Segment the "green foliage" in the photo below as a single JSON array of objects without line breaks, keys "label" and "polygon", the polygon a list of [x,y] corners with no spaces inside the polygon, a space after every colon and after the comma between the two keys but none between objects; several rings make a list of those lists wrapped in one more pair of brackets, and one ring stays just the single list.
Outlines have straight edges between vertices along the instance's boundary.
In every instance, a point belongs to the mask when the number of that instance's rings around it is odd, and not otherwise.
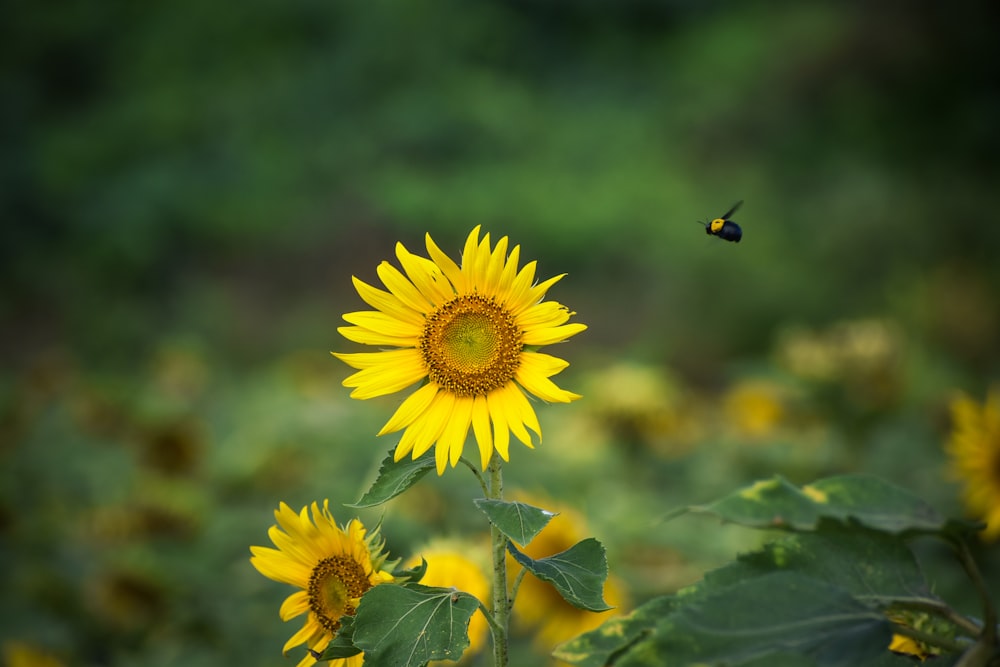
[{"label": "green foliage", "polygon": [[397,462],[393,460],[392,452],[382,461],[377,478],[357,502],[347,506],[359,508],[373,507],[384,503],[401,494],[418,482],[422,477],[435,468],[434,452],[431,450],[416,459],[405,458]]},{"label": "green foliage", "polygon": [[724,520],[755,528],[769,528],[793,530],[814,530],[822,518],[856,523],[893,533],[918,533],[973,532],[979,529],[977,524],[947,520],[922,499],[877,477],[866,475],[846,475],[821,480],[800,489],[795,487],[779,476],[773,479],[759,482],[708,505],[691,507],[668,515],[673,517],[684,511],[713,514]]},{"label": "green foliage", "polygon": [[781,529],[790,533],[706,575],[702,581],[671,596],[656,599],[624,619],[616,619],[559,647],[554,655],[576,665],[733,665],[782,664],[836,667],[907,664],[887,650],[894,632],[919,636],[931,652],[942,653],[942,664],[949,664],[965,652],[996,656],[995,636],[979,630],[976,623],[953,612],[944,601],[933,595],[906,540],[918,535],[932,535],[963,548],[961,540],[970,526],[945,520],[923,501],[897,487],[870,476],[838,476],[798,488],[779,478],[757,483],[695,510],[754,528]]},{"label": "green foliage", "polygon": [[543,529],[556,514],[521,502],[494,500],[482,498],[473,502],[505,536],[517,544],[526,545]]},{"label": "green foliage", "polygon": [[520,552],[512,543],[508,543],[508,550],[516,561],[537,577],[552,584],[567,602],[582,609],[599,612],[611,609],[603,600],[603,589],[607,574],[607,565],[604,547],[595,539],[587,538],[564,551],[551,556],[535,560]]},{"label": "green foliage", "polygon": [[471,595],[452,589],[429,587],[417,584],[375,586],[363,596],[354,621],[353,644],[365,652],[365,664],[374,667],[419,667],[431,660],[457,660],[469,644],[468,625],[473,613],[479,609],[479,602]]}]

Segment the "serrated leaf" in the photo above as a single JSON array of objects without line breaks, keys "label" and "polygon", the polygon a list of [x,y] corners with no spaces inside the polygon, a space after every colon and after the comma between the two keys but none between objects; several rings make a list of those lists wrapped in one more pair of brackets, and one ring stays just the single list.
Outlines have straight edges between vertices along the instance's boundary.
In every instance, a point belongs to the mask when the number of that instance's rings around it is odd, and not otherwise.
[{"label": "serrated leaf", "polygon": [[663,596],[649,601],[627,615],[610,619],[594,630],[587,632],[556,647],[552,655],[560,660],[582,667],[603,667],[614,662],[614,657],[647,634],[661,621],[675,609],[676,603],[674,596]]},{"label": "serrated leaf", "polygon": [[790,654],[806,655],[820,667],[858,667],[885,654],[892,635],[890,623],[884,615],[867,607],[839,588],[796,573],[779,572],[739,582],[731,586],[712,590],[694,600],[682,604],[658,626],[651,637],[638,643],[619,663],[624,667],[664,664],[668,655],[670,664],[714,664],[741,665],[760,661],[769,656],[790,658]]},{"label": "serrated leaf", "polygon": [[470,594],[450,588],[429,587],[418,584],[383,584],[369,589],[362,597],[355,617],[353,643],[365,652],[365,667],[419,667],[431,660],[458,660],[469,645],[468,625],[472,615],[479,607],[479,601]]},{"label": "serrated leaf", "polygon": [[392,452],[382,461],[378,476],[370,487],[357,502],[344,506],[355,508],[366,508],[376,506],[388,501],[404,492],[412,486],[436,465],[433,452],[429,451],[416,459],[405,458],[398,462],[394,461]]},{"label": "serrated leaf", "polygon": [[519,545],[526,545],[542,530],[557,513],[542,509],[522,502],[497,500],[481,498],[474,501],[476,505],[502,533]]},{"label": "serrated leaf", "polygon": [[695,506],[670,514],[671,518],[685,511],[712,514],[726,521],[757,528],[771,528],[798,531],[814,531],[822,519],[858,524],[894,534],[943,533],[956,531],[957,522],[947,520],[922,499],[901,488],[873,476],[861,475],[846,475],[824,479],[798,488],[779,476],[758,482],[707,505]]},{"label": "serrated leaf", "polygon": [[508,542],[508,549],[516,561],[537,577],[552,584],[567,602],[581,609],[598,612],[611,609],[603,599],[603,589],[607,574],[607,565],[604,547],[595,538],[587,538],[564,551],[551,556],[535,560],[518,550],[512,543]]}]

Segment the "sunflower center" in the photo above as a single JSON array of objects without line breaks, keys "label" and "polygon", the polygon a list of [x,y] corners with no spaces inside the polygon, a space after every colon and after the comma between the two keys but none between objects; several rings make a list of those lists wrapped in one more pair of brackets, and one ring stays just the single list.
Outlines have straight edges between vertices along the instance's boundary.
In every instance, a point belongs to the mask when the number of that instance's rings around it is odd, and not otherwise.
[{"label": "sunflower center", "polygon": [[359,597],[370,588],[371,584],[362,566],[350,556],[337,555],[320,560],[313,569],[307,590],[310,609],[315,614],[318,621],[325,629],[335,633],[340,628],[340,618],[344,615],[354,615],[355,609],[349,601]]},{"label": "sunflower center", "polygon": [[503,386],[512,379],[519,365],[522,348],[522,332],[516,325],[513,315],[492,298],[476,294],[465,294],[456,297],[429,315],[420,340],[420,351],[427,366],[429,379],[454,394],[464,397],[484,395]]}]

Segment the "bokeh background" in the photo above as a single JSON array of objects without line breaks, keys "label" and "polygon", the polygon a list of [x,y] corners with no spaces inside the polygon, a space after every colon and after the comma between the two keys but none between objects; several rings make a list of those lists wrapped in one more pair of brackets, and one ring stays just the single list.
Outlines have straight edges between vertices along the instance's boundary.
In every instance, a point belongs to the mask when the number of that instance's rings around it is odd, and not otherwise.
[{"label": "bokeh background", "polygon": [[[948,404],[958,389],[980,399],[1000,375],[1000,167],[1000,49],[997,6],[990,2],[693,2],[678,0],[339,1],[211,3],[65,0],[7,5],[1,25],[0,352],[0,639],[66,665],[293,665],[279,650],[298,624],[282,625],[276,611],[288,590],[250,567],[248,545],[265,543],[274,507],[328,498],[343,522],[394,440],[373,437],[400,397],[356,403],[339,383],[350,371],[327,353],[359,349],[337,335],[341,313],[365,308],[350,286],[352,274],[370,282],[397,240],[421,253],[425,231],[454,256],[474,225],[517,242],[542,275],[569,274],[549,295],[577,312],[590,329],[555,351],[572,362],[560,384],[586,396],[570,406],[539,407],[545,440],[534,452],[514,445],[507,483],[576,511],[579,532],[605,542],[624,608],[695,581],[761,537],[702,518],[656,519],[679,505],[708,501],[754,479],[779,473],[798,483],[841,472],[873,472],[914,490],[949,513],[963,512],[942,448],[950,427]],[[479,491],[472,476],[460,469],[423,481],[400,502],[360,516],[383,526],[392,554],[408,559],[432,535],[477,539],[483,526],[470,501]],[[918,545],[938,591],[968,613],[979,614],[968,585],[934,545]],[[694,222],[720,214],[741,198],[744,241],[737,245],[710,238]],[[520,664],[544,663],[523,626],[514,645]],[[997,546],[979,545],[977,553],[996,582]]]}]

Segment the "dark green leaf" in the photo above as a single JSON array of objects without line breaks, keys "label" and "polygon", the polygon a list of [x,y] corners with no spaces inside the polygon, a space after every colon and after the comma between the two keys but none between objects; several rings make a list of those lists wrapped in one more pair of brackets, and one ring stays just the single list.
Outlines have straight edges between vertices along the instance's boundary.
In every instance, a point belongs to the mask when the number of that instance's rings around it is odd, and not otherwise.
[{"label": "dark green leaf", "polygon": [[836,587],[796,573],[779,572],[739,582],[726,588],[716,589],[689,602],[679,597],[680,606],[658,626],[650,638],[639,642],[618,664],[625,666],[677,664],[715,664],[740,665],[772,656],[777,660],[794,660],[789,654],[806,655],[820,667],[857,667],[886,653],[892,634],[887,618]]},{"label": "dark green leaf", "polygon": [[824,479],[799,488],[780,477],[758,482],[708,505],[696,506],[672,513],[670,518],[686,511],[712,514],[726,521],[757,528],[771,528],[800,531],[816,530],[822,518],[856,524],[895,534],[943,533],[961,530],[957,523],[947,520],[919,497],[876,477],[864,475],[846,475]]},{"label": "dark green leaf", "polygon": [[317,660],[324,661],[344,658],[349,658],[362,652],[353,643],[354,617],[345,615],[340,618],[340,627],[337,633]]},{"label": "dark green leaf", "polygon": [[[759,551],[740,556],[736,565],[751,569],[758,575],[779,571],[794,571],[836,586],[862,600],[877,603],[887,598],[931,598],[931,593],[914,555],[903,538],[873,530],[854,528],[831,522],[822,522],[818,532],[795,534],[766,545]],[[716,573],[708,573],[705,580],[712,580]]]},{"label": "dark green leaf", "polygon": [[428,472],[436,467],[433,452],[429,451],[415,460],[405,458],[398,462],[394,462],[392,452],[382,461],[377,479],[357,502],[346,506],[356,508],[364,508],[376,506],[386,502],[404,492],[412,486]]},{"label": "dark green leaf", "polygon": [[427,568],[427,563],[425,559],[421,557],[421,563],[414,567],[393,572],[393,576],[397,583],[417,583],[422,579],[426,572]]},{"label": "dark green leaf", "polygon": [[479,602],[470,594],[449,588],[437,588],[414,584],[384,584],[371,588],[362,598],[356,614],[353,642],[365,652],[365,667],[419,667],[431,660],[458,660],[469,644],[468,625],[472,615],[479,608]]},{"label": "dark green leaf", "polygon": [[514,502],[486,499],[476,499],[474,503],[502,533],[519,545],[526,545],[546,526],[556,513],[520,502]]},{"label": "dark green leaf", "polygon": [[663,596],[649,601],[627,615],[610,619],[596,629],[583,634],[560,645],[553,651],[553,655],[560,660],[582,667],[602,667],[607,664],[612,664],[615,656],[619,655],[631,645],[651,632],[653,627],[673,611],[676,606],[675,598],[671,596]]},{"label": "dark green leaf", "polygon": [[611,609],[603,599],[603,589],[607,574],[607,565],[604,547],[595,538],[587,538],[567,550],[545,558],[534,560],[518,550],[512,543],[508,543],[508,550],[518,562],[538,578],[551,583],[567,602],[579,608],[597,612]]}]

